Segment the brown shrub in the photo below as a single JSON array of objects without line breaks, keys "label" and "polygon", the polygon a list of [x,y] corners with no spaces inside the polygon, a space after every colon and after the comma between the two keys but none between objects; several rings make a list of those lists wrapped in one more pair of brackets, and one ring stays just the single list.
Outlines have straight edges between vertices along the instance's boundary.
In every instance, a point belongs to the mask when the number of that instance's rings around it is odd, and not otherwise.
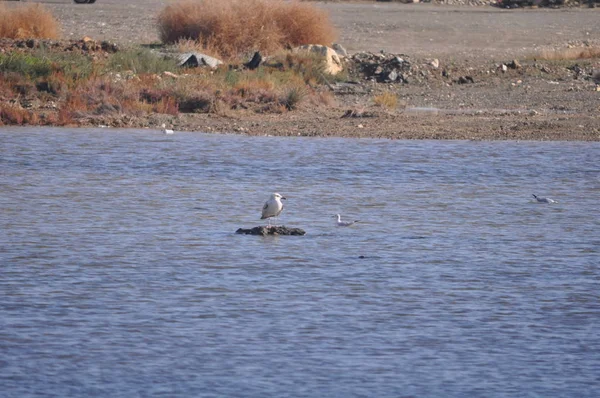
[{"label": "brown shrub", "polygon": [[0,5],[0,37],[15,39],[34,38],[57,39],[59,30],[58,23],[49,11],[40,4],[30,4],[30,5],[11,7],[10,8]]},{"label": "brown shrub", "polygon": [[281,48],[309,44],[331,44],[335,37],[334,31],[325,12],[310,4],[305,4],[295,1],[287,2],[283,0],[223,0],[219,1],[207,0],[187,0],[167,6],[160,14],[158,20],[161,40],[166,43],[175,43],[181,40],[193,40],[225,57],[237,57],[253,51],[273,52]]},{"label": "brown shrub", "polygon": [[283,33],[282,43],[284,47],[294,47],[307,44],[314,44],[331,45],[336,37],[335,30],[329,20],[327,13],[311,4],[292,1],[281,4],[280,7],[274,9],[274,17]]},{"label": "brown shrub", "polygon": [[573,48],[555,49],[548,49],[540,51],[534,58],[551,61],[572,60],[585,59],[600,58],[600,47],[571,47]]},{"label": "brown shrub", "polygon": [[152,112],[163,114],[177,115],[179,112],[178,104],[175,98],[167,96],[161,99],[152,105]]}]

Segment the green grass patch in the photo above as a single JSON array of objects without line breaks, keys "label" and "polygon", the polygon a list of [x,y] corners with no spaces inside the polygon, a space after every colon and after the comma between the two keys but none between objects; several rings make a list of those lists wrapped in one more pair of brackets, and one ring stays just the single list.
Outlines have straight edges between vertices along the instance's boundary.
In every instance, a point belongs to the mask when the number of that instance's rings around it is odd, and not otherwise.
[{"label": "green grass patch", "polygon": [[52,62],[48,58],[35,56],[36,55],[17,53],[10,53],[8,54],[0,54],[0,72],[5,74],[10,73],[14,73],[32,79],[49,76],[53,70]]},{"label": "green grass patch", "polygon": [[115,53],[110,57],[106,66],[106,70],[114,72],[132,71],[137,74],[160,74],[166,71],[175,73],[179,73],[181,69],[177,64],[176,60],[164,56],[144,48],[135,48]]}]

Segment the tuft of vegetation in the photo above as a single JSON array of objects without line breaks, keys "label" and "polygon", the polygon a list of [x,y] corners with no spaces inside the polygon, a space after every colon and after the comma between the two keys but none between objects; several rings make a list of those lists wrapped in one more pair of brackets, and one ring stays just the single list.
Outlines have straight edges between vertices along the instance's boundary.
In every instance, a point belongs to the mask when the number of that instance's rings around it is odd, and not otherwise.
[{"label": "tuft of vegetation", "polygon": [[168,5],[158,16],[160,39],[165,43],[176,43],[183,39],[196,41],[203,47],[208,48],[223,57],[229,58],[238,57],[256,51],[271,53],[280,49],[293,47],[305,44],[317,44],[330,45],[335,38],[335,32],[325,12],[311,4],[294,1],[274,0],[223,0],[219,1],[207,0],[188,0]]},{"label": "tuft of vegetation", "polygon": [[398,103],[398,96],[393,93],[388,91],[374,97],[373,100],[376,105],[389,109],[394,109],[397,107]]},{"label": "tuft of vegetation", "polygon": [[69,53],[63,53],[47,52],[42,49],[32,53],[24,53],[16,52],[0,54],[0,73],[15,73],[28,78],[34,79],[42,77],[47,77],[53,73],[59,72],[73,80],[86,78],[93,73],[93,64],[90,58],[85,56]]},{"label": "tuft of vegetation", "polygon": [[175,73],[181,71],[175,59],[167,58],[150,50],[141,48],[135,48],[118,52],[111,56],[107,65],[107,70],[115,72],[130,71],[136,74],[159,74],[166,71]]},{"label": "tuft of vegetation", "polygon": [[286,109],[290,111],[296,109],[301,102],[302,102],[306,95],[306,91],[301,87],[293,87],[288,89],[284,96],[282,100],[282,105],[284,105]]},{"label": "tuft of vegetation", "polygon": [[15,53],[10,53],[6,54],[0,54],[0,73],[14,73],[29,78],[47,77],[53,71],[52,62],[48,59],[44,57],[40,57],[33,54]]},{"label": "tuft of vegetation", "polygon": [[30,4],[28,5],[7,8],[9,7],[0,4],[0,38],[21,39],[37,38],[50,39],[57,39],[59,35],[59,27],[58,23],[51,13],[46,8],[39,4]]}]

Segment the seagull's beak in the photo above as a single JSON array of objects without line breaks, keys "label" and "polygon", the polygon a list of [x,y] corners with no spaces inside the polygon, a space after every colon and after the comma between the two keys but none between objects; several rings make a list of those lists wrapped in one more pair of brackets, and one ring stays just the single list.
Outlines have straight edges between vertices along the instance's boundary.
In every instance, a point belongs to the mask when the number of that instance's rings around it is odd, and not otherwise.
[{"label": "seagull's beak", "polygon": [[286,200],[288,199],[285,197],[281,197],[281,199]]}]

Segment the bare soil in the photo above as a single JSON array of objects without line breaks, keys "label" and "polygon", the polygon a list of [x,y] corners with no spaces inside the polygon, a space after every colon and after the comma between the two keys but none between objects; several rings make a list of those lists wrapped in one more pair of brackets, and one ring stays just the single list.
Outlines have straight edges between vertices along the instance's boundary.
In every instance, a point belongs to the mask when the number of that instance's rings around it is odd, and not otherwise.
[{"label": "bare soil", "polygon": [[[439,5],[361,2],[341,3],[315,3],[328,10],[339,33],[339,42],[351,53],[366,51],[405,54],[416,64],[421,66],[422,72],[407,83],[386,84],[360,80],[353,90],[335,93],[335,104],[327,106],[306,101],[298,110],[275,115],[256,114],[250,111],[232,111],[221,114],[182,114],[176,117],[153,115],[143,120],[129,118],[109,121],[112,125],[153,128],[166,121],[177,130],[228,132],[258,135],[344,136],[414,139],[507,139],[530,140],[600,140],[600,83],[591,78],[600,67],[600,59],[572,61],[539,61],[535,56],[545,49],[600,45],[600,9],[579,8],[506,10],[487,6],[476,7]],[[87,36],[99,40],[114,41],[122,45],[158,43],[155,15],[168,4],[168,0],[98,0],[95,4],[79,5],[67,0],[42,1],[62,23],[64,39],[77,39]],[[396,92],[400,100],[397,109],[384,109],[373,105],[373,96],[386,91]],[[498,68],[514,59],[518,59],[523,67],[503,72]],[[341,118],[347,110],[367,110],[361,118]],[[469,76],[474,83],[457,84],[459,76]],[[430,67],[433,58],[440,60],[438,68]]]}]

